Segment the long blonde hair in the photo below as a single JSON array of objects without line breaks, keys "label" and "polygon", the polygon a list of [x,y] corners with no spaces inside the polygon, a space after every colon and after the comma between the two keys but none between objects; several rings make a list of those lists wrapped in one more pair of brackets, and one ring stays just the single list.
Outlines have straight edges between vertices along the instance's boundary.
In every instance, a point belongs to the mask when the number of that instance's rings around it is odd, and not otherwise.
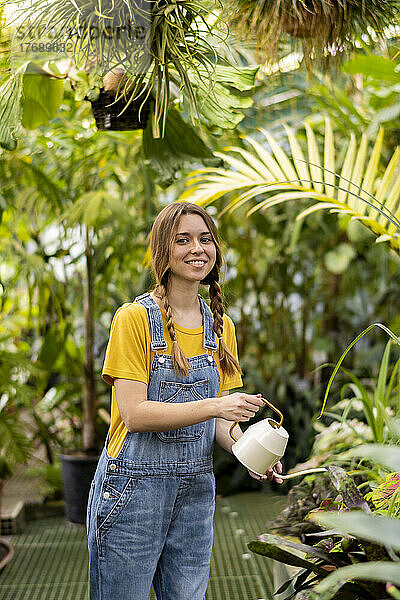
[{"label": "long blonde hair", "polygon": [[181,215],[194,214],[201,216],[210,231],[216,250],[216,259],[213,268],[204,280],[199,283],[209,286],[210,306],[213,316],[213,329],[219,340],[219,361],[223,374],[232,375],[236,372],[242,373],[238,362],[226,345],[222,337],[223,331],[223,317],[224,311],[221,290],[219,283],[220,270],[222,263],[222,254],[217,229],[211,216],[200,206],[187,202],[174,202],[164,208],[158,215],[152,227],[150,240],[151,260],[152,269],[156,279],[156,285],[153,291],[155,296],[159,298],[166,313],[168,331],[173,342],[171,355],[174,368],[179,374],[188,376],[190,367],[187,359],[177,341],[172,318],[172,310],[168,302],[167,291],[168,280],[171,272],[169,266],[172,245],[174,241]]}]

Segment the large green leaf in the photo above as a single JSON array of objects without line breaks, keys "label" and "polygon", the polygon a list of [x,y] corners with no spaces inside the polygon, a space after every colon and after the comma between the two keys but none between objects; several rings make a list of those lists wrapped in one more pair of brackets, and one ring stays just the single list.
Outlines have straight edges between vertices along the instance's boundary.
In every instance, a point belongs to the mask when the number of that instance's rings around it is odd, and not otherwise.
[{"label": "large green leaf", "polygon": [[340,564],[341,560],[333,553],[329,553],[320,548],[294,541],[290,539],[273,534],[264,533],[258,536],[258,540],[281,548],[285,547],[303,552],[306,555],[311,555],[315,558],[334,564]]},{"label": "large green leaf", "polygon": [[356,57],[346,62],[342,67],[343,71],[349,74],[355,74],[360,73],[368,77],[372,77],[378,80],[396,84],[396,83],[400,83],[400,73],[396,70],[397,66],[396,62],[382,56],[366,55],[358,54]]},{"label": "large green leaf", "polygon": [[[396,585],[400,585],[400,567],[398,563],[386,562],[370,562],[343,567],[332,573],[317,585],[314,589],[313,598],[318,598],[318,600],[327,600],[333,597],[333,591],[337,590],[347,581],[353,579],[367,581],[383,582],[384,583],[391,582]],[[331,590],[332,595],[328,595]]]},{"label": "large green leaf", "polygon": [[24,65],[16,72],[3,78],[3,82],[0,87],[0,146],[8,150],[13,150],[17,147],[16,134],[20,125],[21,111],[21,100],[23,76],[26,65]]},{"label": "large green leaf", "polygon": [[233,129],[244,117],[243,109],[251,107],[253,103],[250,93],[254,88],[255,80],[259,67],[239,67],[217,66],[215,72],[215,83],[211,90],[205,76],[205,69],[200,68],[198,73],[191,74],[190,76],[201,114],[201,120],[210,128],[216,127],[226,129]]},{"label": "large green leaf", "polygon": [[374,461],[386,467],[391,471],[396,471],[400,472],[400,448],[399,446],[380,444],[366,444],[352,449],[347,453],[351,456],[356,456],[366,458]]},{"label": "large green leaf", "polygon": [[29,65],[23,77],[22,104],[22,125],[29,129],[33,129],[48,122],[57,112],[63,98],[63,80],[51,76],[45,71],[40,68],[30,69]]},{"label": "large green leaf", "polygon": [[148,166],[154,173],[157,182],[162,185],[168,185],[172,183],[177,173],[182,167],[198,162],[202,162],[206,164],[221,164],[220,158],[215,157],[193,127],[182,119],[178,110],[173,108],[168,111],[164,138],[153,139],[150,119],[143,133],[143,149],[145,160]]},{"label": "large green leaf", "polygon": [[342,496],[345,504],[347,508],[360,508],[370,513],[370,510],[368,504],[361,494],[353,481],[346,471],[340,467],[333,465],[329,465],[327,468],[328,473],[333,484],[338,491]]},{"label": "large green leaf", "polygon": [[316,564],[300,557],[281,548],[274,543],[266,542],[259,540],[249,541],[247,545],[249,549],[253,552],[273,559],[288,565],[292,566],[305,568],[320,575],[326,575],[326,571]]},{"label": "large green leaf", "polygon": [[9,400],[6,393],[0,402],[0,455],[5,461],[2,466],[3,474],[7,474],[7,469],[6,464],[12,468],[17,463],[26,461],[31,455],[33,446],[32,441],[27,436],[24,429],[22,428],[18,417],[13,408],[9,406]]},{"label": "large green leaf", "polygon": [[56,114],[63,97],[63,80],[54,77],[33,62],[28,61],[13,72],[7,73],[0,88],[0,146],[13,151],[17,146],[16,135],[20,124],[27,128],[35,128],[47,122]]},{"label": "large green leaf", "polygon": [[310,514],[310,519],[327,528],[333,528],[345,534],[373,542],[382,546],[390,546],[396,550],[400,550],[400,520],[371,513],[367,514],[361,511],[353,511],[349,512],[332,513],[326,512],[318,512]]},{"label": "large green leaf", "polygon": [[[216,80],[223,85],[228,85],[240,91],[251,91],[254,87],[256,78],[260,67],[259,66],[253,67],[237,67],[217,65],[215,71],[215,76]],[[203,69],[199,69],[199,73],[201,73]]]}]

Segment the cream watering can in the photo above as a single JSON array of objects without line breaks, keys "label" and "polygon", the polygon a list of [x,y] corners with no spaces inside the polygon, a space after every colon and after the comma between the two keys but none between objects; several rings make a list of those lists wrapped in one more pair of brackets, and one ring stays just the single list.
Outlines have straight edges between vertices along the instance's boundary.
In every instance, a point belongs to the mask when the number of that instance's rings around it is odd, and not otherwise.
[{"label": "cream watering can", "polygon": [[[283,417],[282,413],[267,400],[263,398],[261,399],[280,416],[279,422],[269,418],[264,419],[248,427],[242,436],[238,439],[235,438],[232,432],[234,428],[239,422],[234,422],[229,431],[230,436],[235,442],[232,447],[232,452],[236,457],[244,466],[260,476],[265,474],[267,470],[274,467],[279,460],[283,457],[289,437],[288,432],[282,427]],[[282,479],[289,479],[311,473],[322,472],[326,472],[324,467],[319,468],[309,469],[290,474],[284,475],[273,471],[275,476]]]}]

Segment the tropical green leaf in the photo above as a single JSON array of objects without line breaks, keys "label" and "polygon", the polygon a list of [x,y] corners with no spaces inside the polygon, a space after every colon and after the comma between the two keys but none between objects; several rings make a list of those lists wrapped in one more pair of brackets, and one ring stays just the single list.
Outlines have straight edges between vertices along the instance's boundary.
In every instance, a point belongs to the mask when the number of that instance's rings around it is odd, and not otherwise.
[{"label": "tropical green leaf", "polygon": [[0,146],[8,150],[13,150],[17,147],[16,135],[20,125],[21,109],[21,99],[24,69],[26,68],[26,64],[15,73],[4,78],[0,90]]},{"label": "tropical green leaf", "polygon": [[311,571],[325,576],[327,572],[315,563],[302,558],[279,547],[273,543],[266,542],[259,540],[249,541],[247,545],[249,549],[253,552],[273,559],[288,565],[298,567],[306,568]]},{"label": "tropical green leaf", "polygon": [[378,327],[384,331],[400,346],[400,338],[394,334],[391,330],[384,325],[380,323],[373,323],[360,333],[347,347],[337,362],[329,380],[324,396],[321,409],[318,418],[322,417],[327,400],[330,389],[334,379],[341,365],[347,354],[356,343],[374,327]]},{"label": "tropical green leaf", "polygon": [[[385,206],[388,211],[395,212],[396,216],[399,212],[398,202],[400,195],[400,174],[399,174],[392,188],[386,201]],[[396,233],[400,233],[394,223],[390,223],[387,229],[389,235]]]},{"label": "tropical green leaf", "polygon": [[[215,71],[215,77],[218,82],[222,84],[231,86],[240,91],[251,91],[254,87],[258,72],[260,67],[259,66],[253,67],[237,67],[217,65]],[[200,68],[199,72],[201,72]]]},{"label": "tropical green leaf", "polygon": [[193,126],[184,121],[177,109],[171,108],[168,112],[164,139],[153,139],[150,119],[143,133],[143,150],[147,167],[154,172],[157,182],[163,185],[168,185],[173,181],[178,170],[184,166],[196,162],[215,165],[221,163],[220,159],[213,155]]},{"label": "tropical green leaf", "polygon": [[337,197],[339,203],[344,203],[348,196],[347,191],[349,187],[350,182],[350,178],[353,170],[355,157],[356,147],[356,140],[354,134],[352,134],[351,137],[343,164],[339,182],[339,187]]},{"label": "tropical green leaf", "polygon": [[[271,172],[266,168],[265,164],[245,149],[236,147],[226,147],[224,152],[236,152],[240,153],[243,158],[248,162],[258,174],[262,178],[271,178]],[[227,155],[223,154],[224,159]],[[222,154],[215,153],[220,156]]]},{"label": "tropical green leaf", "polygon": [[[251,149],[229,148],[223,153],[216,154],[224,161],[224,169],[200,169],[190,176],[182,200],[191,197],[192,201],[207,205],[224,196],[229,196],[228,205],[223,208],[221,214],[235,211],[246,203],[254,202],[247,212],[247,216],[291,200],[313,200],[318,202],[300,212],[299,219],[323,209],[340,214],[348,214],[353,220],[357,220],[374,233],[376,242],[389,242],[393,249],[400,254],[400,175],[396,176],[400,152],[396,149],[385,168],[381,170],[382,156],[383,132],[381,128],[370,153],[368,138],[364,132],[358,145],[354,134],[349,140],[342,164],[336,165],[335,141],[330,121],[326,119],[322,162],[318,142],[310,124],[305,122],[308,160],[304,158],[304,153],[298,138],[289,128],[285,128],[292,155],[287,154],[280,143],[276,141],[270,132],[262,130],[266,141],[272,152],[268,151],[264,145],[250,137],[244,139]],[[343,265],[338,267],[342,272],[349,260],[343,255]],[[234,158],[228,152],[234,152],[238,155]],[[366,166],[367,155],[369,159]]]},{"label": "tropical green leaf", "polygon": [[393,516],[392,510],[393,510],[396,504],[400,506],[400,473],[392,472],[387,475],[385,481],[381,483],[370,492],[365,495],[365,499],[373,503],[376,513],[383,514],[387,516]]},{"label": "tropical green leaf", "polygon": [[32,441],[28,438],[19,421],[17,414],[8,410],[8,400],[5,395],[0,405],[0,454],[5,460],[11,469],[17,463],[26,461],[32,455],[33,446]]},{"label": "tropical green leaf", "polygon": [[266,183],[273,183],[277,182],[282,183],[286,181],[284,174],[279,165],[273,158],[271,154],[260,144],[255,140],[251,138],[245,138],[248,143],[253,146],[254,149],[257,153],[260,158],[265,164],[272,174],[274,179],[270,181],[267,180]]},{"label": "tropical green leaf", "polygon": [[366,444],[352,449],[348,451],[349,456],[357,456],[372,460],[386,467],[391,471],[395,471],[400,472],[400,447],[391,445],[381,444]]},{"label": "tropical green leaf", "polygon": [[370,512],[369,505],[361,494],[353,481],[346,471],[340,467],[333,465],[328,465],[327,470],[330,478],[333,484],[342,497],[347,509],[355,508],[359,508],[367,512]]},{"label": "tropical green leaf", "polygon": [[214,74],[215,80],[211,88],[206,76],[206,69],[200,66],[197,70],[188,73],[201,114],[201,119],[209,128],[216,127],[227,129],[233,129],[244,117],[243,109],[248,108],[254,103],[250,95],[244,92],[249,92],[254,88],[255,80],[259,67],[233,67],[216,65]]},{"label": "tropical green leaf", "polygon": [[335,208],[337,205],[333,203],[327,202],[321,202],[317,204],[316,204],[301,212],[296,218],[297,221],[302,219],[311,214],[320,210],[324,210],[328,208]]},{"label": "tropical green leaf", "polygon": [[310,180],[310,176],[306,160],[300,145],[291,130],[287,127],[285,127],[286,132],[288,137],[291,149],[294,164],[296,168],[298,175],[301,180],[301,185],[306,187],[309,186]]},{"label": "tropical green leaf", "polygon": [[318,147],[313,130],[312,129],[309,124],[305,123],[305,127],[307,136],[308,151],[309,159],[309,165],[312,181],[313,186],[316,191],[321,194],[323,193],[323,183],[322,185],[323,177]]},{"label": "tropical green leaf", "polygon": [[386,394],[385,395],[387,377],[389,365],[390,350],[391,350],[392,341],[390,338],[386,345],[379,371],[377,385],[375,391],[375,403],[380,402],[384,403]]},{"label": "tropical green leaf", "polygon": [[351,208],[353,208],[354,212],[359,212],[359,208],[360,200],[357,196],[359,193],[362,179],[364,171],[364,166],[367,154],[367,136],[363,133],[356,157],[354,166],[351,178],[351,183],[349,187],[349,191],[353,194],[348,196],[348,203]]},{"label": "tropical green leaf", "polygon": [[339,513],[327,512],[313,513],[309,518],[322,526],[329,529],[333,528],[346,535],[351,535],[360,539],[369,541],[382,546],[390,546],[395,550],[400,550],[400,520],[372,513],[368,514],[361,511],[352,511]]},{"label": "tropical green leaf", "polygon": [[288,181],[295,183],[297,178],[295,170],[293,167],[291,162],[284,151],[280,147],[279,145],[269,133],[265,129],[260,129],[265,136],[269,144],[277,162]]},{"label": "tropical green leaf", "polygon": [[341,562],[338,557],[315,546],[312,546],[298,542],[294,542],[293,540],[273,534],[264,533],[258,536],[258,540],[262,541],[268,544],[274,544],[280,548],[287,548],[297,550],[302,552],[306,555],[310,555],[317,559],[323,560],[329,563],[336,564]]},{"label": "tropical green leaf", "polygon": [[325,134],[324,157],[324,168],[325,190],[325,194],[330,197],[334,197],[335,190],[334,186],[335,182],[335,154],[334,141],[332,127],[330,120],[326,117],[325,126]]},{"label": "tropical green leaf", "polygon": [[250,210],[249,210],[247,214],[248,216],[261,209],[265,209],[270,207],[276,204],[279,204],[290,200],[312,198],[317,199],[321,199],[321,195],[318,191],[313,192],[305,191],[295,191],[279,194],[273,196],[268,200],[263,201],[258,204]]},{"label": "tropical green leaf", "polygon": [[[380,159],[383,140],[383,129],[381,128],[375,143],[364,177],[362,185],[361,196],[363,199],[367,199],[372,194],[373,190],[373,185],[376,177],[378,166]],[[370,209],[367,204],[361,202],[360,210],[361,214],[371,214]]]},{"label": "tropical green leaf", "polygon": [[352,74],[361,73],[367,77],[371,77],[377,79],[381,82],[396,83],[400,83],[400,74],[396,69],[396,62],[388,58],[381,56],[375,56],[370,54],[366,55],[357,54],[359,55],[343,64],[342,69],[345,73]]},{"label": "tropical green leaf", "polygon": [[48,122],[57,112],[63,98],[63,81],[57,78],[52,77],[44,71],[41,73],[28,73],[28,69],[23,78],[22,103],[22,125],[29,129],[33,129]]},{"label": "tropical green leaf", "polygon": [[[376,194],[376,201],[379,203],[384,204],[394,175],[396,171],[397,166],[399,157],[400,149],[397,147],[386,169],[379,187]],[[378,222],[383,218],[381,214],[377,213],[374,219]]]},{"label": "tropical green leaf", "polygon": [[400,585],[400,569],[398,563],[382,561],[370,561],[366,563],[346,566],[339,569],[329,575],[314,588],[314,597],[319,599],[323,598],[325,600],[334,596],[320,596],[326,592],[337,590],[347,581],[354,579],[365,581],[372,581],[385,583],[390,581],[396,585]]},{"label": "tropical green leaf", "polygon": [[[245,162],[241,161],[238,159],[224,153],[217,152],[214,154],[222,159],[232,167],[235,168],[238,173],[251,180],[254,182],[262,182],[262,178],[259,173]],[[237,148],[225,148],[227,150],[241,151]]]}]

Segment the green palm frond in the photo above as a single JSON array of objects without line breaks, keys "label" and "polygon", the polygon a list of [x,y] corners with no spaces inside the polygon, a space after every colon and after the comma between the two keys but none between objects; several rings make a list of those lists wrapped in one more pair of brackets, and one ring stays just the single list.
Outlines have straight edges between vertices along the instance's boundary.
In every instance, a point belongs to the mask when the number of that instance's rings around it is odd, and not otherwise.
[{"label": "green palm frond", "polygon": [[337,164],[338,149],[330,121],[326,119],[323,144],[319,143],[310,124],[305,124],[307,150],[303,150],[298,137],[287,127],[286,132],[291,154],[285,152],[270,133],[261,130],[269,147],[249,137],[243,139],[249,150],[239,147],[227,147],[223,153],[216,153],[225,163],[226,167],[201,169],[191,174],[181,199],[207,205],[224,196],[229,201],[220,214],[230,213],[247,204],[251,204],[246,216],[292,200],[314,200],[313,204],[299,214],[296,219],[301,219],[320,210],[328,210],[333,213],[350,215],[352,219],[359,220],[377,236],[376,242],[388,242],[396,252],[400,254],[400,193],[399,148],[396,149],[386,167],[382,168],[383,129],[380,130],[371,152],[365,133],[358,142],[353,134],[346,140],[341,165]]},{"label": "green palm frond", "polygon": [[20,462],[24,462],[31,456],[33,447],[32,442],[27,436],[24,429],[24,425],[19,420],[17,414],[9,411],[5,401],[3,399],[0,405],[0,457],[5,460],[10,467]]}]

